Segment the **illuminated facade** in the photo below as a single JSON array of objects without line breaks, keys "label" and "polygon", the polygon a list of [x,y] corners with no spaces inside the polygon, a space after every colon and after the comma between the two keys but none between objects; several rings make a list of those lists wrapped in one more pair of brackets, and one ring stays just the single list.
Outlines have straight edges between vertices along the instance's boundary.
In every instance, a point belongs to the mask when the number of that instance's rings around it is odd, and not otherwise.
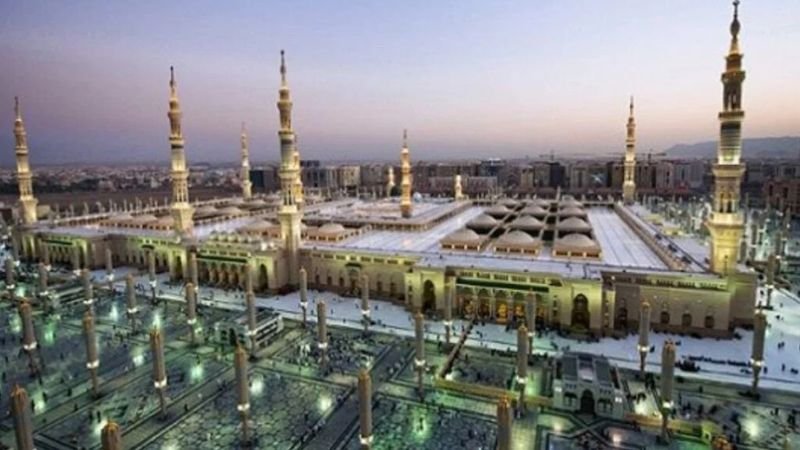
[{"label": "illuminated facade", "polygon": [[14,125],[15,147],[17,173],[19,192],[20,218],[23,224],[29,225],[34,224],[37,220],[37,208],[38,200],[33,196],[32,179],[32,175],[30,170],[27,140],[27,136],[22,117],[18,98],[15,96],[15,121]]},{"label": "illuminated facade", "polygon": [[172,196],[171,214],[173,222],[172,226],[175,231],[182,235],[190,235],[193,227],[192,216],[192,208],[189,202],[188,185],[188,172],[184,148],[184,139],[182,134],[181,123],[182,114],[177,93],[177,87],[172,66],[170,72],[170,93],[168,117],[170,124],[171,168]]},{"label": "illuminated facade", "polygon": [[742,106],[742,84],[745,78],[745,73],[742,69],[742,54],[740,50],[738,36],[741,27],[738,18],[738,0],[734,4],[734,14],[730,29],[732,37],[729,52],[726,58],[726,69],[721,78],[723,85],[723,110],[719,113],[720,127],[720,138],[717,153],[717,160],[713,167],[714,182],[713,201],[713,210],[707,223],[708,228],[712,238],[710,259],[712,271],[721,274],[728,274],[737,271],[738,252],[744,231],[744,222],[740,207],[740,189],[745,166],[741,159],[741,151],[742,141],[741,128],[744,117]]},{"label": "illuminated facade", "polygon": [[252,196],[252,184],[249,174],[250,170],[248,138],[244,122],[243,124],[240,138],[241,148],[241,157],[240,180],[242,192],[242,196],[245,200],[249,200]]},{"label": "illuminated facade", "polygon": [[631,96],[629,108],[630,112],[626,127],[627,131],[626,140],[626,147],[624,163],[623,199],[626,204],[630,204],[635,202],[636,187],[635,182],[635,168],[636,164],[635,143],[635,132],[634,107],[633,98]]}]

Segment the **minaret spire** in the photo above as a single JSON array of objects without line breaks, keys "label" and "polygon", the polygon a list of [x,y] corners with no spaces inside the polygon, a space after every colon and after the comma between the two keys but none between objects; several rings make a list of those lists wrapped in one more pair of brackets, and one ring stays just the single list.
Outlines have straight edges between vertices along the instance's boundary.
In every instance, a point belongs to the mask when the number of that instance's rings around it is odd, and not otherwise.
[{"label": "minaret spire", "polygon": [[184,147],[185,142],[182,134],[181,123],[182,114],[177,92],[177,84],[175,79],[174,68],[170,66],[170,93],[168,117],[170,124],[171,169],[172,197],[171,212],[173,219],[173,228],[176,233],[183,235],[190,234],[193,228],[193,209],[189,203],[188,186],[188,175]]},{"label": "minaret spire", "polygon": [[291,119],[292,103],[286,76],[285,52],[281,49],[281,62],[280,67],[281,83],[277,105],[279,112],[280,125],[278,133],[279,135],[281,163],[278,174],[280,179],[282,203],[278,215],[281,226],[281,234],[288,263],[288,276],[289,284],[293,286],[298,285],[299,262],[300,232],[302,213],[298,206],[298,199],[296,195],[297,180],[299,176],[299,153],[297,162],[295,162],[294,154],[296,150],[294,133]]},{"label": "minaret spire", "polygon": [[635,153],[635,130],[634,107],[634,99],[631,95],[629,106],[629,117],[627,123],[626,147],[624,163],[623,198],[624,203],[631,204],[635,202],[635,193],[636,189],[635,180],[635,166],[636,162]]},{"label": "minaret spire", "polygon": [[295,182],[294,180],[293,186],[294,194],[298,209],[302,209],[304,205],[304,189],[302,179],[302,175],[301,158],[299,150],[299,138],[295,134],[293,157],[293,161],[296,171]]},{"label": "minaret spire", "polygon": [[741,181],[746,167],[741,161],[741,149],[742,143],[741,128],[744,117],[742,106],[742,85],[746,75],[742,67],[742,55],[739,45],[740,24],[738,14],[739,1],[735,0],[733,18],[730,26],[731,40],[730,50],[726,58],[726,66],[721,78],[723,85],[723,108],[718,116],[720,123],[720,137],[717,152],[717,159],[712,168],[714,178],[713,209],[707,224],[711,237],[711,270],[720,274],[727,274],[736,271],[737,254],[743,234],[744,220],[739,209]]},{"label": "minaret spire", "polygon": [[29,163],[29,154],[27,142],[27,136],[22,117],[19,99],[15,96],[15,104],[14,108],[15,114],[14,132],[15,138],[15,151],[17,167],[17,173],[19,193],[19,205],[22,224],[29,225],[37,222],[37,208],[38,200],[33,196],[32,181],[32,176]]},{"label": "minaret spire", "polygon": [[412,214],[411,191],[411,174],[410,153],[408,147],[408,139],[407,130],[404,128],[403,135],[403,147],[401,151],[401,200],[400,204],[401,208],[401,216],[408,219]]},{"label": "minaret spire", "polygon": [[249,153],[247,132],[245,123],[242,121],[240,141],[241,145],[241,159],[240,180],[243,199],[250,199],[252,195],[252,184],[250,180],[250,170]]}]

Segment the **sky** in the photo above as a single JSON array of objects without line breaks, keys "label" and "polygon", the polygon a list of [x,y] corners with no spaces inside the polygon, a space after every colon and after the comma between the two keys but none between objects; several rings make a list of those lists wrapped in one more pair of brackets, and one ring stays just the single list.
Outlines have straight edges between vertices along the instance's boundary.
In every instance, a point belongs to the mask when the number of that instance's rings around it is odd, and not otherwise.
[{"label": "sky", "polygon": [[[238,161],[240,123],[245,121],[250,133],[252,161],[278,159],[277,110],[279,51],[287,51],[288,77],[294,104],[293,123],[303,159],[343,160],[399,158],[402,130],[408,128],[412,160],[489,157],[533,157],[548,153],[606,155],[623,152],[629,95],[635,95],[638,149],[659,151],[674,144],[717,139],[722,92],[720,77],[730,39],[731,3],[726,0],[531,0],[273,1],[21,1],[0,0],[0,105],[0,158],[1,165],[13,165],[13,96],[20,95],[33,163],[168,161],[168,67],[175,65],[189,163]],[[743,1],[740,7],[741,41],[747,78],[744,85],[745,137],[800,135],[800,60],[796,54],[800,35],[800,0]]]}]

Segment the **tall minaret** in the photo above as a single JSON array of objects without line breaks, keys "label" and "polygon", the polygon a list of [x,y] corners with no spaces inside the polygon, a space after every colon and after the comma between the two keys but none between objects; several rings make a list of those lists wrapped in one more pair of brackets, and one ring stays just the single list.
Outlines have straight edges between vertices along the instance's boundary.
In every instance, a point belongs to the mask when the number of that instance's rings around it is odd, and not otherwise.
[{"label": "tall minaret", "polygon": [[738,14],[739,1],[735,0],[733,20],[730,26],[730,31],[732,36],[729,53],[726,57],[726,69],[721,78],[724,86],[723,93],[723,110],[719,113],[720,127],[720,138],[717,153],[717,160],[713,167],[714,182],[713,209],[707,224],[711,237],[711,270],[719,274],[725,274],[735,271],[740,241],[742,237],[744,224],[742,215],[739,210],[740,186],[745,167],[741,160],[741,126],[744,116],[742,108],[742,84],[745,78],[745,73],[742,69],[742,55],[739,48],[738,36],[740,29]]},{"label": "tall minaret", "polygon": [[302,214],[298,208],[295,195],[294,185],[298,172],[298,168],[294,160],[295,138],[291,122],[292,103],[290,97],[290,93],[286,78],[285,52],[281,51],[281,86],[279,90],[279,99],[277,103],[280,120],[279,138],[280,142],[281,164],[279,171],[279,176],[281,187],[282,204],[278,214],[281,226],[281,236],[284,242],[284,248],[288,262],[288,279],[290,285],[297,285],[298,281],[299,261],[298,253],[301,239],[300,231]]},{"label": "tall minaret", "polygon": [[454,200],[458,201],[463,200],[462,179],[460,174],[458,174],[454,176]]},{"label": "tall minaret", "polygon": [[411,192],[411,173],[410,156],[407,141],[407,130],[404,130],[403,139],[403,147],[401,151],[401,213],[402,217],[407,218],[411,217],[412,213]]},{"label": "tall minaret", "polygon": [[250,166],[249,157],[248,138],[246,128],[244,123],[242,123],[242,127],[240,139],[241,147],[241,157],[240,180],[243,199],[250,199],[252,195],[252,184],[250,180]]},{"label": "tall minaret", "polygon": [[297,136],[295,135],[294,151],[292,156],[294,165],[296,170],[295,181],[294,179],[293,186],[294,194],[298,209],[302,209],[304,205],[304,198],[301,167],[301,161]]},{"label": "tall minaret", "polygon": [[188,176],[184,148],[184,141],[181,129],[181,113],[173,67],[170,67],[170,93],[168,117],[170,124],[171,168],[172,196],[171,214],[174,220],[173,229],[179,234],[191,234],[193,226],[192,217],[194,208],[189,204],[188,187]]},{"label": "tall minaret", "polygon": [[37,222],[37,199],[33,196],[32,181],[32,177],[30,169],[28,154],[27,138],[22,117],[18,98],[15,96],[15,122],[14,126],[15,142],[15,147],[19,193],[19,201],[21,218],[23,223],[27,225]]},{"label": "tall minaret", "polygon": [[633,97],[631,96],[629,108],[630,112],[627,124],[626,148],[624,164],[623,200],[627,204],[631,204],[635,202],[635,167],[636,163],[635,148],[635,131],[634,108]]},{"label": "tall minaret", "polygon": [[392,196],[392,191],[395,187],[395,179],[394,168],[391,166],[389,166],[387,172],[387,179],[386,194],[387,198]]}]

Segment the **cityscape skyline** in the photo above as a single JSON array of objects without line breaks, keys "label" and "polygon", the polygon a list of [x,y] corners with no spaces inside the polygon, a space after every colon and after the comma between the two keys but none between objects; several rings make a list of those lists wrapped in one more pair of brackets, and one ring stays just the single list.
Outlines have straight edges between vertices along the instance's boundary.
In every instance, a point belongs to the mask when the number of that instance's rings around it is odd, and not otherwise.
[{"label": "cityscape skyline", "polygon": [[[288,78],[299,106],[295,112],[299,146],[307,159],[341,160],[369,158],[380,160],[399,159],[402,128],[409,128],[412,159],[466,158],[476,154],[513,158],[546,154],[623,154],[628,95],[636,96],[639,149],[659,151],[674,144],[713,139],[720,102],[718,77],[723,61],[707,56],[725,51],[726,43],[715,30],[724,25],[727,2],[641,5],[620,1],[600,7],[587,2],[535,5],[472,5],[468,8],[416,4],[378,11],[363,5],[338,8],[326,3],[316,8],[246,5],[235,11],[217,11],[208,3],[191,8],[179,2],[160,8],[113,7],[90,3],[85,7],[9,5],[11,21],[1,31],[0,57],[12,62],[7,81],[0,84],[0,97],[8,99],[9,107],[0,109],[4,123],[13,123],[12,97],[19,94],[31,138],[32,163],[157,162],[168,159],[167,131],[164,124],[169,66],[174,64],[184,110],[188,163],[237,161],[240,122],[248,122],[253,161],[277,160],[278,152],[274,87],[280,82],[275,65],[281,47],[287,49]],[[742,47],[749,70],[745,94],[749,108],[744,137],[796,135],[800,100],[791,82],[800,72],[800,63],[784,59],[800,30],[790,20],[800,8],[788,1],[768,5],[743,4],[750,19],[742,32]],[[276,16],[273,33],[260,30],[260,17]],[[1,141],[12,143],[11,126],[0,129]],[[3,152],[0,164],[11,165],[13,153]],[[213,10],[215,20],[204,19]]]}]

